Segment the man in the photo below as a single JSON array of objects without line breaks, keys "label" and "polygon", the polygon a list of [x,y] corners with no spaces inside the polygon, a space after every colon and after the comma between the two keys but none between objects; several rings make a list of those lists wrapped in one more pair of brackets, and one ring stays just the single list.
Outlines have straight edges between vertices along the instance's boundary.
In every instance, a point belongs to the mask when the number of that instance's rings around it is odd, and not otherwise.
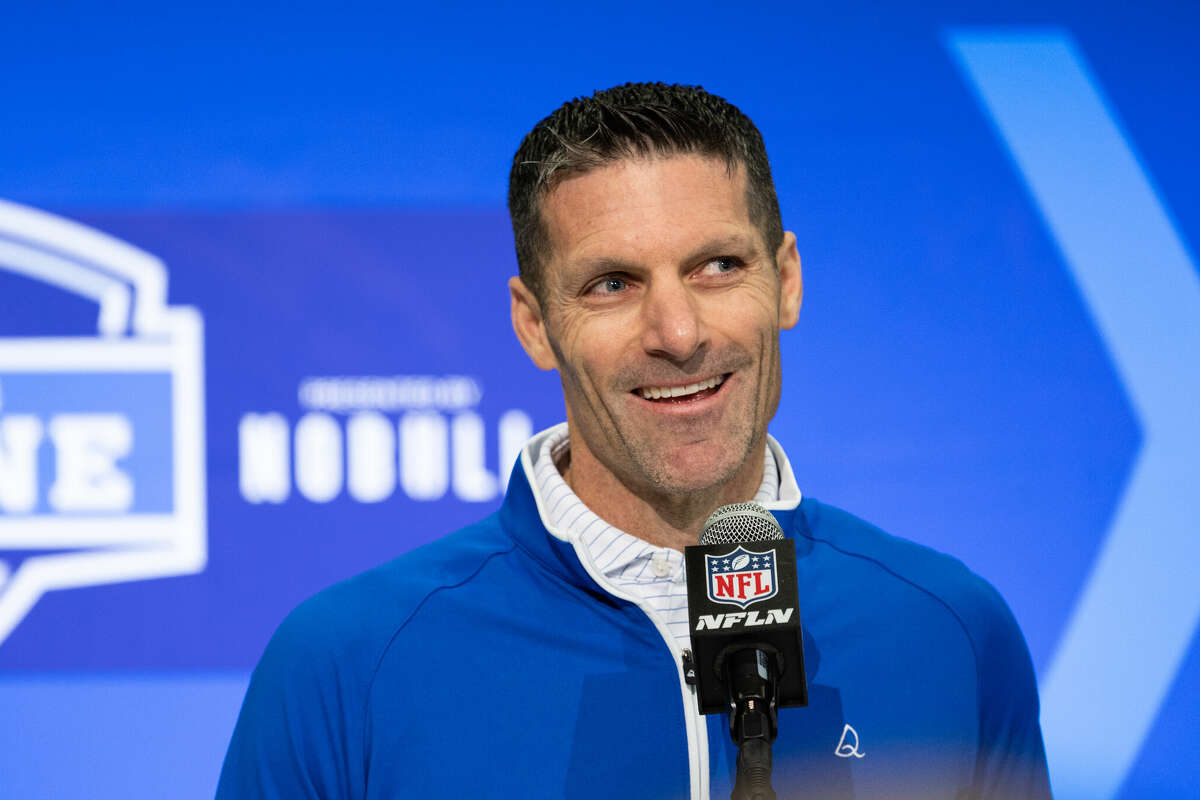
[{"label": "man", "polygon": [[1049,797],[1032,668],[1020,633],[999,595],[956,561],[897,540],[842,512],[801,496],[782,448],[765,433],[780,394],[779,332],[797,321],[803,287],[795,237],[783,231],[764,146],[752,122],[725,101],[692,87],[632,83],[567,103],[530,131],[514,158],[509,201],[521,275],[510,281],[514,330],[535,365],[560,372],[568,421],[528,442],[497,514],[307,600],[281,625],[254,674],[222,774],[220,798],[572,797],[704,798],[729,796],[734,752],[724,716],[701,717],[680,661],[689,643],[681,548],[696,541],[705,517],[722,504],[756,498],[772,510],[796,545],[810,706],[781,711],[773,780],[781,798],[1034,798]]}]

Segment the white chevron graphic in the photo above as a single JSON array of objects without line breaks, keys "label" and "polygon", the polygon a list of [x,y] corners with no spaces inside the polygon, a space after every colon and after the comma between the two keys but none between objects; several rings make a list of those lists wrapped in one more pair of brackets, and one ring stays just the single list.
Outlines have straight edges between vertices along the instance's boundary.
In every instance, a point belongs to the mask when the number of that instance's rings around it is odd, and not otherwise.
[{"label": "white chevron graphic", "polygon": [[1041,688],[1043,727],[1056,798],[1106,800],[1115,796],[1133,765],[1186,654],[1200,618],[1200,404],[1200,284],[1195,267],[1145,173],[1072,41],[1062,32],[999,33],[952,31],[948,43],[1007,147],[1075,280],[1141,425],[1142,443],[1112,522]]}]

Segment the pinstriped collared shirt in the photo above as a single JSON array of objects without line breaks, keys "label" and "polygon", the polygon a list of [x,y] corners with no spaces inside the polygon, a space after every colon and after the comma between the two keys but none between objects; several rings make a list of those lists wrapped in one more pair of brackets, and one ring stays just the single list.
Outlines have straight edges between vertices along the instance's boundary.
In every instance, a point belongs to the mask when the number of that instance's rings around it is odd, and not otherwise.
[{"label": "pinstriped collared shirt", "polygon": [[[537,491],[549,522],[586,546],[595,564],[608,579],[655,609],[667,623],[672,634],[684,646],[690,646],[686,587],[683,554],[675,549],[658,547],[608,524],[583,504],[563,479],[555,464],[569,447],[567,428],[562,426],[560,431],[546,437],[538,451],[534,465]],[[780,493],[778,464],[771,450],[768,446],[765,450],[763,478],[754,500],[763,504],[777,501]]]}]

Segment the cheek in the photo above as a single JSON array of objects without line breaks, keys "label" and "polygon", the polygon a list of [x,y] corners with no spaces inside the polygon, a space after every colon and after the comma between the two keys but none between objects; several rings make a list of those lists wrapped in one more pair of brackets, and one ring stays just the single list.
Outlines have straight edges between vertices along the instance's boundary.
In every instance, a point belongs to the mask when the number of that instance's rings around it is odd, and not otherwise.
[{"label": "cheek", "polygon": [[756,274],[732,292],[713,294],[705,299],[707,317],[716,327],[738,338],[744,342],[760,330],[779,331],[779,313],[778,282]]},{"label": "cheek", "polygon": [[620,366],[620,350],[615,345],[612,332],[602,326],[579,320],[564,320],[559,337],[551,338],[551,345],[558,360],[560,372],[567,383],[583,392],[603,382],[605,376],[610,375]]},{"label": "cheek", "polygon": [[760,363],[760,369],[768,366],[773,345],[777,349],[779,331],[776,314],[771,313],[754,298],[748,298],[746,302],[736,304],[730,303],[721,306],[708,318],[719,321],[713,326],[714,338],[726,342],[751,355]]}]

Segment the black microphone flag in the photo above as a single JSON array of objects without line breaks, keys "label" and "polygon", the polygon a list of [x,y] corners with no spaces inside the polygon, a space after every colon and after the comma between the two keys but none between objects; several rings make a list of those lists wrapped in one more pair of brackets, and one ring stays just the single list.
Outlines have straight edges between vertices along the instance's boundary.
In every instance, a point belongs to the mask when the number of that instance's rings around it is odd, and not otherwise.
[{"label": "black microphone flag", "polygon": [[730,712],[731,703],[730,686],[741,660],[737,653],[756,650],[755,661],[765,660],[764,670],[770,674],[774,697],[768,700],[773,707],[807,706],[794,542],[785,537],[774,517],[758,503],[739,503],[720,508],[708,519],[698,545],[685,548],[690,630],[700,712],[706,714]]}]

